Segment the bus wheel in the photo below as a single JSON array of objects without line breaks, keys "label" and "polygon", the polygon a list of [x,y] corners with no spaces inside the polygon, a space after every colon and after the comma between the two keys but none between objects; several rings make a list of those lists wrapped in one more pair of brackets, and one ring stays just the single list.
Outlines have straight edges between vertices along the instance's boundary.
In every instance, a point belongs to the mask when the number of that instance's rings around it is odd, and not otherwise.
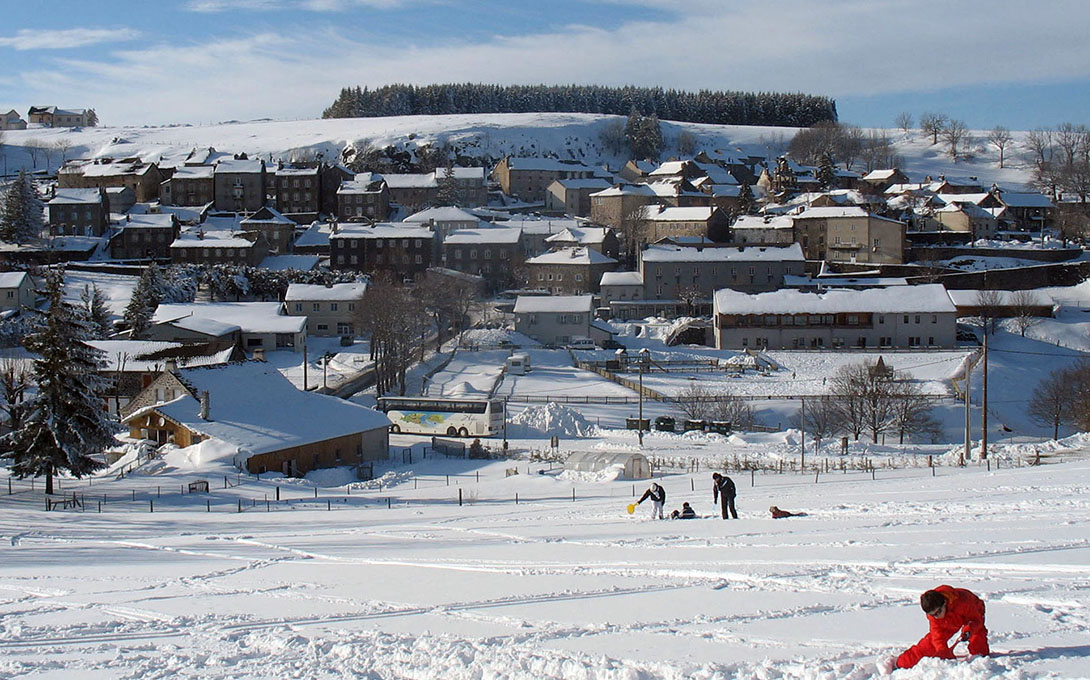
[{"label": "bus wheel", "polygon": [[449,436],[457,436],[458,432],[457,429],[452,426],[447,428],[446,434]]},{"label": "bus wheel", "polygon": [[401,431],[400,426],[396,424],[392,424],[390,429],[392,433],[399,434]]},{"label": "bus wheel", "polygon": [[461,437],[465,438],[469,436],[469,432],[468,432],[467,428],[463,427],[458,430],[458,435]]}]

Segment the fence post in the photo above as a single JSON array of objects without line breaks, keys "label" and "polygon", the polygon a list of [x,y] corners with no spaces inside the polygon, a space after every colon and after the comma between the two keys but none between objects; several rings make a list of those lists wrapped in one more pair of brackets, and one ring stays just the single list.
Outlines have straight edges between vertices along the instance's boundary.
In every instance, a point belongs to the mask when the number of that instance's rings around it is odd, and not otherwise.
[{"label": "fence post", "polygon": [[479,483],[479,471],[476,471],[476,483]]},{"label": "fence post", "polygon": [[449,486],[449,475],[447,475],[445,476],[446,480],[446,486]]},{"label": "fence post", "polygon": [[875,468],[871,467],[872,482],[874,479],[875,481]]},{"label": "fence post", "polygon": [[136,498],[136,492],[134,488],[132,491],[132,501],[135,502]]},{"label": "fence post", "polygon": [[820,473],[820,467],[818,467],[815,471],[815,484],[819,483],[818,482],[819,477]]},{"label": "fence post", "polygon": [[210,500],[206,500],[206,512],[209,512],[210,514]]},{"label": "fence post", "polygon": [[515,494],[515,503],[516,505],[519,504],[519,496],[517,491]]},{"label": "fence post", "polygon": [[387,497],[387,505],[388,509],[392,509],[392,501],[390,497]]},{"label": "fence post", "polygon": [[575,502],[576,500],[576,490],[574,486],[573,485],[572,494],[572,501]]},{"label": "fence post", "polygon": [[7,481],[8,489],[8,495],[12,495],[12,482],[10,476]]},{"label": "fence post", "polygon": [[463,502],[462,495],[462,490],[460,487],[458,490],[458,501],[459,507],[461,507]]},{"label": "fence post", "polygon": [[695,491],[695,479],[691,477],[690,479],[691,485],[691,491]]},{"label": "fence post", "polygon": [[271,505],[269,500],[266,495],[265,503],[266,501],[266,504],[267,512],[271,512]]},{"label": "fence post", "polygon": [[157,498],[161,498],[161,486],[157,486]]},{"label": "fence post", "polygon": [[101,511],[101,502],[99,502],[98,505],[98,512],[100,515]]},{"label": "fence post", "polygon": [[224,487],[225,489],[228,488],[228,480],[227,476],[224,476]]},{"label": "fence post", "polygon": [[149,499],[149,512],[152,513],[154,512],[154,501],[153,499]]},{"label": "fence post", "polygon": [[327,511],[331,511],[331,500],[329,499],[327,499]]},{"label": "fence post", "polygon": [[242,512],[242,503],[241,499],[238,499],[237,504],[237,512],[240,513]]},{"label": "fence post", "polygon": [[280,500],[280,487],[278,484],[275,488],[275,499],[278,503]]},{"label": "fence post", "polygon": [[314,489],[314,498],[317,498],[318,496],[318,490],[316,486]]},{"label": "fence post", "polygon": [[751,469],[751,487],[755,487],[755,469]]}]

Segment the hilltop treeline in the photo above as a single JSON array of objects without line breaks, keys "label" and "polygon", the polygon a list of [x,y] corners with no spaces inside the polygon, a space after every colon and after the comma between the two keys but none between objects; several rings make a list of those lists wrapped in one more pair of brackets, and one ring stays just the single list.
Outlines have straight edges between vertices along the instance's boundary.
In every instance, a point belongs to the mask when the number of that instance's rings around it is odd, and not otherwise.
[{"label": "hilltop treeline", "polygon": [[794,93],[707,91],[691,92],[642,87],[609,87],[589,85],[549,86],[545,85],[509,86],[465,83],[418,86],[406,84],[393,84],[374,89],[355,87],[343,88],[334,103],[323,112],[323,118],[331,118],[488,113],[555,112],[628,115],[634,110],[646,116],[655,115],[660,119],[695,123],[807,127],[819,122],[837,120],[835,101],[827,97]]}]

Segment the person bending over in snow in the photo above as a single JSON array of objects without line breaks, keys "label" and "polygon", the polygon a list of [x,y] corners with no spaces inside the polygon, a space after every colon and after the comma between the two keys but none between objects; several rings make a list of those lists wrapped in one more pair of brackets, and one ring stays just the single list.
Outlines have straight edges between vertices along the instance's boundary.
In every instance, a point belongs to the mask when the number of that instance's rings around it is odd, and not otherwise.
[{"label": "person bending over in snow", "polygon": [[730,514],[735,519],[739,519],[735,507],[736,487],[732,480],[727,476],[717,472],[713,474],[713,503],[721,502],[721,511],[723,519],[728,519],[728,509]]},{"label": "person bending over in snow", "polygon": [[770,512],[773,518],[777,519],[793,517],[800,517],[807,516],[807,513],[801,512],[791,512],[782,510],[776,506],[770,506]]},{"label": "person bending over in snow", "polygon": [[641,498],[637,501],[637,505],[650,498],[652,502],[651,519],[664,519],[663,514],[663,510],[666,499],[666,492],[658,483],[653,483],[645,492]]},{"label": "person bending over in snow", "polygon": [[671,519],[692,519],[696,518],[695,510],[693,510],[688,502],[684,502],[681,510],[674,510],[671,514]]},{"label": "person bending over in snow", "polygon": [[948,644],[950,637],[960,631],[961,639],[968,639],[968,650],[971,655],[988,655],[990,651],[987,639],[987,631],[984,624],[985,612],[985,603],[969,590],[942,585],[921,595],[920,604],[927,617],[931,629],[918,643],[901,654],[896,661],[896,666],[903,669],[912,668],[924,657],[955,658]]}]

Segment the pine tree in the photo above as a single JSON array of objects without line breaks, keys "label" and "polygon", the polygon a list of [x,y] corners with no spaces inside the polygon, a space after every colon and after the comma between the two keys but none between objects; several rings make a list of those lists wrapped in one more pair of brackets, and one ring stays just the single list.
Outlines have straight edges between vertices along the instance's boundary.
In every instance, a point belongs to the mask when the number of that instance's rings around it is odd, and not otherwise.
[{"label": "pine tree", "polygon": [[834,188],[836,183],[836,171],[830,153],[827,151],[822,154],[820,159],[817,177],[821,187],[826,190]]},{"label": "pine tree", "polygon": [[113,330],[109,317],[109,312],[106,306],[106,299],[97,285],[93,283],[89,286],[85,285],[81,295],[81,300],[87,313],[93,339],[104,339],[110,336]]},{"label": "pine tree", "polygon": [[739,213],[745,215],[756,213],[756,202],[750,185],[747,183],[741,185],[739,193]]},{"label": "pine tree", "polygon": [[448,162],[443,177],[438,183],[438,192],[436,202],[437,206],[454,206],[458,204],[458,188],[454,176],[454,171],[452,163]]},{"label": "pine tree", "polygon": [[90,337],[89,321],[80,309],[64,300],[63,271],[53,269],[46,275],[44,295],[49,307],[44,311],[36,311],[35,328],[25,341],[25,349],[37,355],[33,362],[34,381],[37,385],[37,393],[27,402],[22,425],[4,437],[2,443],[13,455],[12,473],[19,478],[46,476],[46,494],[53,494],[53,476],[64,470],[78,478],[103,467],[103,463],[93,457],[114,441],[113,428],[107,413],[102,406],[107,382],[97,373],[104,353],[85,344]]},{"label": "pine tree", "polygon": [[95,127],[98,125],[98,121],[97,114],[93,108],[86,110],[86,127]]},{"label": "pine tree", "polygon": [[140,339],[145,337],[150,325],[151,319],[162,298],[163,281],[157,266],[152,264],[144,270],[132,294],[130,301],[123,314],[123,319],[130,328],[130,339]]},{"label": "pine tree", "polygon": [[11,243],[24,243],[38,237],[41,232],[43,224],[43,210],[42,203],[24,170],[21,170],[17,179],[8,188],[0,199],[0,241]]}]

